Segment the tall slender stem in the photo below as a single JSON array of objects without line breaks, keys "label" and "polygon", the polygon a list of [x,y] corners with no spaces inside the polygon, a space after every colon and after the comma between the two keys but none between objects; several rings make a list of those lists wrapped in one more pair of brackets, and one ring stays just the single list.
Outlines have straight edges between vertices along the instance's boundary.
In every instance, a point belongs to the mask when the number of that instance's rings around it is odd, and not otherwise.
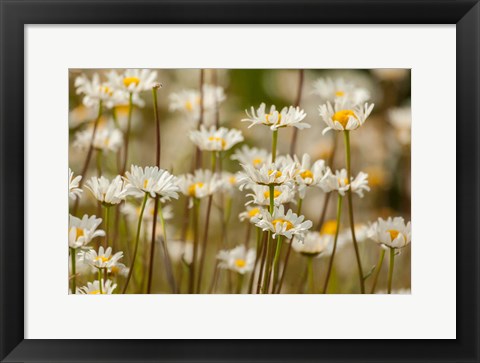
[{"label": "tall slender stem", "polygon": [[[197,129],[201,129],[200,128],[203,123],[204,119],[204,85],[205,71],[204,69],[200,69],[200,82],[199,86],[200,90],[199,89],[200,97],[200,113],[198,122],[197,127]],[[195,150],[195,167],[196,169],[201,168],[202,162],[202,153],[201,149],[197,146]]]},{"label": "tall slender stem", "polygon": [[110,222],[110,206],[105,206],[105,237],[104,242],[105,240],[104,247],[105,248],[109,247],[108,246],[108,239],[110,236],[109,228]]},{"label": "tall slender stem", "polygon": [[158,211],[159,203],[159,198],[155,198],[154,205],[154,212],[152,226],[152,233],[150,247],[149,266],[147,282],[147,294],[150,294],[153,276],[154,253],[155,250],[156,234],[157,217]]},{"label": "tall slender stem", "polygon": [[272,152],[271,159],[272,163],[275,162],[276,158],[277,149],[278,133],[278,129],[277,129],[273,131],[272,140]]},{"label": "tall slender stem", "polygon": [[131,126],[131,122],[133,110],[133,95],[131,91],[129,94],[129,107],[128,111],[127,128],[124,135],[124,152],[123,163],[121,171],[121,175],[124,175],[126,169],[128,158],[129,141],[130,135]]},{"label": "tall slender stem", "polygon": [[381,251],[379,258],[379,260],[377,264],[375,273],[371,289],[371,294],[374,294],[378,279],[379,273],[381,269],[383,262],[385,254],[385,249],[382,248]]},{"label": "tall slender stem", "polygon": [[190,265],[189,287],[188,290],[190,294],[194,294],[195,282],[195,269],[198,251],[198,233],[199,235],[198,227],[198,219],[200,200],[194,197],[193,202],[194,202],[193,209],[193,227],[194,231],[193,250],[193,254],[192,261]]},{"label": "tall slender stem", "polygon": [[[298,107],[300,103],[302,95],[302,92],[304,80],[304,70],[300,68],[299,73],[299,80],[297,94],[295,102],[295,107]],[[293,156],[295,153],[298,134],[298,128],[294,127],[293,130],[292,138],[290,148],[290,154]]]},{"label": "tall slender stem", "polygon": [[312,294],[314,293],[314,285],[313,266],[313,257],[309,256],[307,258],[307,263],[309,287],[309,293]]},{"label": "tall slender stem", "polygon": [[97,149],[96,154],[96,162],[97,172],[97,176],[100,177],[102,173],[102,157],[103,153],[101,149]]},{"label": "tall slender stem", "polygon": [[337,209],[336,230],[334,239],[334,243],[332,253],[330,257],[328,268],[324,285],[323,290],[323,294],[326,294],[328,288],[328,284],[330,279],[332,269],[336,250],[339,231],[340,227],[340,223],[342,207],[342,203],[343,197],[339,194],[338,193],[337,205]]},{"label": "tall slender stem", "polygon": [[99,286],[100,294],[103,294],[102,277],[102,272],[101,268],[98,268],[98,276]]},{"label": "tall slender stem", "polygon": [[[256,238],[256,251],[254,267],[250,277],[249,285],[248,289],[248,293],[251,294],[253,290],[253,286],[255,275],[260,258],[261,248],[262,247],[261,242],[262,231],[260,228],[256,228],[257,235]],[[251,227],[250,222],[248,222],[248,225],[247,230],[250,231]]]},{"label": "tall slender stem", "polygon": [[269,233],[264,233],[264,238],[263,238],[261,250],[262,254],[260,265],[260,269],[257,284],[257,288],[256,292],[258,295],[261,291],[262,279],[263,272],[264,273],[266,261],[266,256],[268,248],[268,243]]},{"label": "tall slender stem", "polygon": [[168,249],[166,224],[164,218],[162,206],[160,202],[158,204],[158,215],[159,215],[162,228],[163,237],[161,241],[163,247],[165,259],[165,264],[167,279],[169,283],[171,289],[173,293],[177,292],[176,284],[173,272],[173,269]]},{"label": "tall slender stem", "polygon": [[140,237],[141,225],[142,225],[143,217],[144,212],[148,198],[149,193],[145,193],[145,195],[142,203],[139,217],[137,227],[135,243],[133,255],[131,264],[127,278],[122,293],[124,295],[127,289],[134,270],[134,267],[138,250],[139,241]]},{"label": "tall slender stem", "polygon": [[243,283],[244,278],[244,274],[238,273],[237,276],[237,283],[236,294],[241,294]]},{"label": "tall slender stem", "polygon": [[[358,270],[361,293],[364,294],[365,292],[363,273],[363,271],[359,251],[355,233],[355,227],[353,210],[352,193],[351,186],[347,192],[348,205],[350,225],[352,240],[354,247]],[[350,185],[351,182],[351,162],[350,139],[350,131],[346,130],[342,133],[344,133],[344,137],[346,152],[346,158],[347,178]]]},{"label": "tall slender stem", "polygon": [[70,251],[72,268],[72,294],[76,294],[76,249],[70,247]]},{"label": "tall slender stem", "polygon": [[388,294],[391,294],[392,288],[393,273],[394,267],[395,250],[394,248],[390,248],[390,259],[389,263],[388,282]]},{"label": "tall slender stem", "polygon": [[277,243],[273,262],[273,277],[272,286],[273,284],[272,293],[276,292],[275,291],[276,285],[278,277],[279,261],[280,254],[282,245],[282,236],[278,235],[277,239]]},{"label": "tall slender stem", "polygon": [[[271,231],[268,231],[268,235],[266,245],[266,259],[265,272],[263,284],[263,292],[268,294],[268,287],[270,279],[271,270],[272,266],[271,267],[272,262],[270,250],[271,242]],[[269,202],[270,200],[269,211],[273,217],[274,205],[274,187],[272,183],[269,187]],[[272,163],[274,160],[274,154],[273,150],[275,150],[276,144],[276,137],[274,136],[272,145]],[[274,134],[275,136],[275,131]]]}]

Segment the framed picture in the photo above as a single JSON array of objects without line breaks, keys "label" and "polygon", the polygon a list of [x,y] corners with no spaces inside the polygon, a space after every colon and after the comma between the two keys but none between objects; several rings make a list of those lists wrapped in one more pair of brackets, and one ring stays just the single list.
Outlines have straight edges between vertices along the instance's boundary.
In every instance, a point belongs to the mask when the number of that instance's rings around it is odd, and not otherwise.
[{"label": "framed picture", "polygon": [[443,361],[478,362],[478,257],[479,13],[478,1],[390,2],[269,2],[63,1],[2,2],[1,205],[1,361],[39,361]]}]

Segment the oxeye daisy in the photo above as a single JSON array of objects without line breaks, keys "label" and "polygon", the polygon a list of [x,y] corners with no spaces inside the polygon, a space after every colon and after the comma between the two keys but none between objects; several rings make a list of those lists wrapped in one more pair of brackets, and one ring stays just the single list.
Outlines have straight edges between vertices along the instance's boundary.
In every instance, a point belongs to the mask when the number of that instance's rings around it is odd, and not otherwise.
[{"label": "oxeye daisy", "polygon": [[188,197],[200,199],[211,195],[221,188],[221,182],[218,177],[209,170],[197,169],[199,170],[195,170],[194,174],[187,174],[183,175],[178,178],[178,185],[181,191],[184,195]]},{"label": "oxeye daisy", "polygon": [[312,186],[317,186],[321,183],[327,172],[325,161],[320,159],[320,160],[315,161],[312,165],[311,158],[308,154],[304,154],[301,161],[295,156],[296,171],[295,176],[295,182],[298,187],[299,195],[301,199],[305,198],[306,188]]},{"label": "oxeye daisy", "polygon": [[310,124],[302,122],[306,116],[306,112],[298,107],[289,106],[291,107],[285,107],[279,112],[274,105],[271,106],[269,111],[266,111],[266,107],[265,103],[262,103],[257,110],[252,106],[249,113],[246,109],[247,118],[240,120],[242,121],[251,122],[249,128],[255,125],[262,124],[270,127],[272,131],[285,127],[295,127],[299,129],[310,128]]},{"label": "oxeye daisy", "polygon": [[76,94],[84,94],[83,100],[83,104],[88,107],[97,107],[101,101],[104,106],[111,107],[113,104],[113,99],[114,91],[110,85],[105,82],[101,82],[100,77],[98,73],[94,73],[91,80],[84,74],[77,77],[74,84],[76,88]]},{"label": "oxeye daisy", "polygon": [[[125,216],[129,222],[136,223],[138,222],[138,218],[140,217],[141,207],[138,203],[126,202],[120,206],[120,210]],[[142,217],[144,221],[148,223],[153,221],[154,213],[154,199],[148,199],[146,203],[145,210]],[[173,209],[171,205],[162,206],[162,211],[164,220],[171,220],[173,217]],[[150,229],[146,228],[148,230]]]},{"label": "oxeye daisy", "polygon": [[330,252],[332,246],[333,240],[330,235],[323,235],[317,232],[307,232],[303,241],[297,238],[294,238],[292,243],[292,248],[297,252],[303,255],[311,257],[315,257],[320,255],[326,253]]},{"label": "oxeye daisy", "polygon": [[218,130],[214,125],[207,129],[203,124],[199,130],[190,131],[190,139],[200,150],[209,151],[223,151],[228,150],[238,143],[244,141],[241,131],[234,129],[228,129],[221,126]]},{"label": "oxeye daisy", "polygon": [[86,182],[85,187],[90,190],[94,197],[105,206],[111,206],[116,205],[122,202],[125,198],[123,191],[124,186],[124,182],[119,174],[111,181],[103,176],[99,177],[92,177]]},{"label": "oxeye daisy", "polygon": [[133,94],[148,90],[151,90],[156,82],[157,72],[149,69],[128,69],[121,73],[117,73],[116,71],[112,71],[107,74],[108,79],[108,83],[112,86],[113,89],[126,91],[127,92]]},{"label": "oxeye daisy", "polygon": [[261,219],[263,208],[259,206],[247,206],[246,210],[245,211],[240,213],[239,216],[240,221],[244,221],[247,220],[251,223],[255,224],[256,222],[253,221],[253,218]]},{"label": "oxeye daisy", "polygon": [[241,149],[236,149],[232,156],[230,158],[237,161],[241,164],[250,165],[254,166],[256,168],[260,168],[263,164],[271,162],[271,154],[267,150],[254,147],[250,147],[246,145],[242,145]]},{"label": "oxeye daisy", "polygon": [[343,100],[347,100],[355,105],[360,104],[370,99],[370,93],[366,88],[357,87],[354,83],[346,81],[342,78],[333,79],[331,78],[322,78],[314,82],[314,93],[320,96],[323,102],[334,102],[338,99]]},{"label": "oxeye daisy", "polygon": [[82,219],[70,215],[69,222],[69,247],[74,249],[83,247],[92,241],[95,237],[105,236],[105,232],[101,229],[97,229],[101,223],[102,219],[95,216],[84,215]]},{"label": "oxeye daisy", "polygon": [[254,219],[257,227],[258,227],[265,231],[272,231],[272,237],[275,238],[279,235],[285,236],[290,240],[294,235],[301,240],[303,240],[305,234],[312,226],[312,222],[309,220],[303,220],[306,218],[302,215],[298,217],[291,209],[286,212],[283,205],[278,207],[274,207],[273,214],[263,210],[261,219],[255,217]]},{"label": "oxeye daisy", "polygon": [[228,269],[243,275],[244,274],[253,271],[256,255],[255,250],[251,248],[247,250],[244,245],[240,245],[230,250],[222,250],[217,254],[217,258],[219,261],[218,268]]},{"label": "oxeye daisy", "polygon": [[380,218],[372,224],[368,232],[368,236],[374,241],[382,246],[394,249],[400,249],[406,247],[411,241],[411,224],[409,221],[406,225],[403,217],[398,217],[392,218],[390,217],[386,220]]},{"label": "oxeye daisy", "polygon": [[126,183],[124,192],[126,195],[141,196],[147,193],[153,198],[160,197],[162,201],[167,201],[171,199],[178,199],[178,195],[179,189],[177,185],[177,178],[165,170],[157,167],[147,167],[143,168],[135,165],[131,165],[131,170],[126,172],[124,179]]},{"label": "oxeye daisy", "polygon": [[82,178],[83,177],[79,175],[74,178],[74,174],[72,170],[69,168],[69,199],[74,200],[80,197],[83,191],[80,187],[79,189],[79,184]]},{"label": "oxeye daisy", "polygon": [[237,187],[238,181],[238,175],[228,172],[222,172],[220,176],[220,190],[227,193],[232,194],[239,189]]},{"label": "oxeye daisy", "polygon": [[114,284],[111,280],[107,280],[105,283],[103,280],[100,282],[96,279],[93,283],[91,282],[87,282],[87,285],[79,288],[77,288],[77,294],[113,294],[113,292],[116,288],[118,284]]},{"label": "oxeye daisy", "polygon": [[[122,147],[123,143],[123,135],[121,131],[115,128],[111,127],[103,127],[96,130],[93,145],[94,148],[105,152],[109,151],[116,152]],[[75,135],[75,139],[73,143],[73,147],[85,151],[89,149],[90,143],[92,138],[93,128],[88,128],[87,130],[78,131]]]},{"label": "oxeye daisy", "polygon": [[329,169],[325,176],[318,185],[322,190],[326,192],[337,191],[341,196],[345,196],[345,194],[351,186],[353,192],[362,197],[364,196],[364,191],[370,191],[370,187],[368,185],[368,174],[361,172],[354,178],[352,176],[350,184],[349,182],[346,169],[337,170],[333,175]]},{"label": "oxeye daisy", "polygon": [[[253,203],[257,205],[268,206],[270,205],[270,188],[267,186],[259,185],[255,185],[251,188],[253,193],[247,194],[247,197],[252,197],[252,200],[246,203],[246,205]],[[274,205],[277,206],[294,201],[295,195],[294,189],[287,185],[280,186],[274,187]]]},{"label": "oxeye daisy", "polygon": [[[189,116],[193,120],[198,120],[200,117],[201,108],[200,103],[201,96],[199,90],[184,90],[177,93],[174,93],[169,96],[170,103],[169,107],[170,111],[180,111]],[[223,87],[217,87],[207,84],[203,84],[203,106],[204,112],[210,112],[214,110],[226,99]]]},{"label": "oxeye daisy", "polygon": [[112,255],[112,249],[113,248],[109,247],[105,249],[100,245],[98,253],[93,249],[86,251],[82,251],[80,254],[82,260],[89,265],[98,269],[102,269],[106,268],[109,269],[117,265],[119,260],[123,257],[123,252],[118,252]]},{"label": "oxeye daisy", "polygon": [[327,126],[322,133],[324,134],[330,130],[343,131],[350,130],[354,130],[363,125],[373,109],[374,105],[366,103],[362,106],[353,104],[347,100],[337,100],[333,105],[329,102],[319,107],[319,112],[321,117]]},{"label": "oxeye daisy", "polygon": [[251,165],[241,164],[242,168],[244,169],[244,173],[239,174],[238,182],[241,190],[242,190],[247,186],[251,186],[251,184],[255,184],[267,186],[278,186],[284,184],[292,184],[295,173],[295,166],[293,163],[289,165],[283,165],[279,162],[275,162],[262,165],[259,169],[258,169]]},{"label": "oxeye daisy", "polygon": [[388,113],[388,118],[390,122],[396,130],[397,137],[402,145],[409,145],[411,138],[411,108],[412,107],[408,106],[390,109]]}]

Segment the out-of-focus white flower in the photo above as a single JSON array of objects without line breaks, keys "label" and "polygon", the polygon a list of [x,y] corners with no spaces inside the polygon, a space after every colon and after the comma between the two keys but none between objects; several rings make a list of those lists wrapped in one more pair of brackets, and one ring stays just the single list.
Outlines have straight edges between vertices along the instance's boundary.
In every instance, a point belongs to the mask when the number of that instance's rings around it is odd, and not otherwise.
[{"label": "out-of-focus white flower", "polygon": [[271,162],[271,153],[264,149],[260,149],[255,147],[250,147],[246,145],[242,145],[241,149],[236,149],[232,156],[231,155],[231,160],[237,160],[240,164],[251,165],[256,168],[260,168],[263,164]]},{"label": "out-of-focus white flower", "polygon": [[[357,224],[357,222],[354,226],[355,235],[357,243],[358,242],[362,242],[367,241],[370,228],[368,225],[361,223]],[[348,228],[344,228],[346,229],[341,232],[341,238],[346,241],[350,241],[352,240],[351,231],[350,227]]]},{"label": "out-of-focus white flower", "polygon": [[98,73],[94,73],[91,80],[84,74],[77,77],[74,84],[76,88],[76,94],[84,94],[83,100],[83,104],[88,107],[97,107],[101,101],[105,106],[110,107],[113,105],[113,97],[114,91],[109,84],[105,82],[101,82],[100,77]]},{"label": "out-of-focus white flower", "polygon": [[269,126],[271,130],[276,130],[285,127],[296,127],[299,129],[310,128],[311,125],[301,121],[306,117],[306,113],[298,107],[284,107],[281,111],[277,111],[274,105],[271,106],[269,112],[267,112],[265,103],[262,103],[256,111],[254,107],[251,107],[250,112],[246,111],[248,118],[242,119],[241,121],[251,122],[249,128],[255,125],[261,124]]},{"label": "out-of-focus white flower", "polygon": [[[246,203],[246,205],[253,203],[258,205],[269,206],[270,204],[270,191],[268,186],[258,185],[253,185],[251,189],[252,189],[253,193],[247,194],[247,197],[252,197],[252,200]],[[274,187],[274,205],[277,206],[294,201],[295,195],[295,190],[287,185],[283,185]]]},{"label": "out-of-focus white flower", "polygon": [[125,91],[133,94],[152,89],[157,82],[157,72],[149,69],[127,69],[122,73],[118,73],[112,70],[107,75],[108,80],[108,84],[115,90]]},{"label": "out-of-focus white flower", "polygon": [[[407,288],[403,289],[400,289],[392,290],[390,294],[392,295],[410,295],[411,293],[411,289]],[[389,294],[387,291],[388,290],[381,290],[377,292],[374,293],[377,294]]]},{"label": "out-of-focus white flower", "polygon": [[[93,143],[93,147],[98,150],[101,150],[105,152],[109,151],[116,152],[122,147],[123,143],[123,135],[121,131],[115,128],[111,127],[98,127],[95,133],[95,137]],[[73,147],[77,148],[83,151],[87,151],[90,146],[91,141],[93,132],[93,128],[88,128],[88,129],[76,132],[75,134],[75,138],[73,143]]]},{"label": "out-of-focus white flower", "polygon": [[320,185],[327,174],[327,170],[324,160],[317,160],[312,165],[310,155],[304,154],[301,161],[295,156],[294,161],[296,166],[295,181],[298,187],[299,195],[301,199],[305,198],[306,190],[307,187]]},{"label": "out-of-focus white flower", "polygon": [[255,250],[251,248],[247,250],[244,245],[240,245],[230,250],[222,250],[217,254],[217,258],[219,261],[218,268],[228,269],[236,272],[240,274],[244,274],[253,270],[255,262],[256,254]]},{"label": "out-of-focus white flower", "polygon": [[251,187],[252,184],[264,185],[266,186],[273,185],[278,186],[284,184],[292,184],[295,174],[295,165],[294,163],[283,165],[279,162],[264,164],[258,169],[249,164],[241,164],[244,170],[244,173],[239,173],[238,181],[241,191],[246,187]]},{"label": "out-of-focus white flower", "polygon": [[[206,197],[213,194],[221,188],[221,181],[216,174],[214,174],[209,170],[197,169],[199,170],[195,170],[194,174],[187,174],[181,175],[178,179],[178,185],[181,191],[184,195],[189,197],[198,199]],[[193,206],[193,200],[191,204]]]},{"label": "out-of-focus white flower", "polygon": [[388,111],[389,120],[396,130],[397,135],[398,139],[402,145],[409,145],[411,140],[411,120],[412,122],[411,113],[411,109],[410,105],[405,107],[394,108]]},{"label": "out-of-focus white flower", "polygon": [[255,222],[251,220],[255,217],[257,217],[257,219],[261,219],[262,213],[263,208],[258,206],[248,206],[245,211],[240,213],[239,216],[240,221],[244,222],[242,221],[248,220],[250,223],[255,224]]},{"label": "out-of-focus white flower", "polygon": [[73,171],[69,168],[69,199],[74,200],[80,197],[83,191],[80,187],[79,189],[79,184],[82,178],[83,177],[79,175],[74,178],[73,175],[74,175]]},{"label": "out-of-focus white flower", "polygon": [[371,239],[382,246],[397,249],[405,248],[404,247],[411,243],[411,224],[409,221],[406,225],[403,217],[398,217],[392,218],[390,217],[386,220],[380,218],[374,223],[371,226],[368,235]]},{"label": "out-of-focus white flower", "polygon": [[237,187],[238,182],[237,179],[237,175],[229,172],[222,172],[220,176],[220,190],[226,193],[232,194],[239,189]]},{"label": "out-of-focus white flower", "polygon": [[107,206],[112,206],[121,203],[125,199],[124,190],[124,182],[119,174],[111,182],[103,176],[99,177],[92,177],[85,183],[85,187],[90,190],[93,195],[98,201]]},{"label": "out-of-focus white flower", "polygon": [[153,198],[160,197],[162,202],[170,200],[171,198],[178,199],[178,194],[179,188],[177,185],[177,178],[165,170],[157,167],[147,167],[143,168],[135,165],[131,165],[131,171],[126,171],[124,179],[126,182],[124,193],[127,195],[132,195],[137,197],[142,196],[147,193]]},{"label": "out-of-focus white flower", "polygon": [[269,231],[273,232],[272,238],[276,238],[278,235],[282,235],[290,239],[295,236],[302,241],[306,232],[306,231],[312,227],[312,222],[309,220],[303,220],[306,218],[302,215],[297,217],[297,214],[293,213],[290,208],[286,214],[282,205],[274,208],[273,215],[266,211],[262,211],[262,219],[255,217],[254,218],[257,228],[258,227],[265,231],[269,230]]},{"label": "out-of-focus white flower", "polygon": [[295,237],[293,240],[292,248],[297,252],[304,255],[309,256],[317,256],[325,252],[328,252],[328,248],[329,248],[333,241],[330,235],[323,235],[317,232],[307,232],[303,241]]},{"label": "out-of-focus white flower", "polygon": [[365,103],[363,106],[354,104],[345,100],[337,100],[334,105],[329,102],[319,107],[319,112],[321,117],[327,126],[322,133],[324,134],[330,130],[342,131],[349,130],[354,130],[363,125],[373,109],[374,104]]},{"label": "out-of-focus white flower", "polygon": [[91,122],[95,120],[98,115],[98,111],[91,107],[87,107],[83,104],[81,104],[69,111],[69,128],[75,128],[86,122]]},{"label": "out-of-focus white flower", "polygon": [[70,215],[69,222],[69,247],[74,248],[74,249],[86,246],[94,238],[102,236],[105,236],[105,231],[96,228],[102,223],[102,219],[95,216],[84,215],[82,219],[80,219],[74,216]]},{"label": "out-of-focus white flower", "polygon": [[364,191],[370,191],[370,187],[368,185],[368,174],[361,172],[354,178],[352,176],[350,184],[348,181],[347,172],[347,169],[336,170],[335,176],[329,169],[326,175],[319,184],[319,187],[325,192],[337,191],[340,195],[344,196],[351,186],[352,192],[358,195],[363,198],[364,194],[363,195]]},{"label": "out-of-focus white flower", "polygon": [[228,150],[238,143],[243,141],[244,139],[240,130],[234,129],[228,129],[221,126],[218,130],[214,125],[207,129],[203,124],[199,130],[190,131],[190,139],[200,150],[209,151],[223,151]]},{"label": "out-of-focus white flower", "polygon": [[113,292],[117,286],[117,284],[114,284],[111,280],[107,280],[105,283],[103,279],[102,282],[102,287],[100,290],[100,283],[97,279],[92,283],[87,281],[87,285],[82,287],[77,288],[76,293],[79,294],[113,294]]},{"label": "out-of-focus white flower", "polygon": [[87,250],[89,251],[84,251],[80,252],[80,258],[86,263],[98,269],[102,269],[105,268],[110,269],[118,264],[119,264],[119,260],[123,257],[123,252],[118,252],[112,255],[112,248],[108,247],[106,250],[100,245],[98,253],[93,249]]},{"label": "out-of-focus white flower", "polygon": [[[190,241],[172,240],[168,240],[168,249],[170,257],[174,262],[178,262],[182,261],[188,265],[192,263],[193,257],[193,243]],[[199,249],[200,251],[200,246]]]},{"label": "out-of-focus white flower", "polygon": [[[170,105],[169,107],[170,111],[180,111],[186,114],[194,121],[199,120],[201,111],[200,102],[201,97],[199,90],[184,90],[177,93],[174,93],[169,96],[170,101]],[[217,105],[219,106],[226,98],[223,88],[205,84],[203,86],[203,104],[204,112],[210,112],[215,110]]]},{"label": "out-of-focus white flower", "polygon": [[334,80],[330,78],[321,78],[314,82],[314,93],[320,96],[322,102],[334,102],[338,99],[347,100],[353,104],[358,105],[370,99],[370,92],[366,89],[361,87],[357,87],[354,83],[346,81],[342,78],[338,78]]},{"label": "out-of-focus white flower", "polygon": [[[130,202],[125,202],[120,208],[120,210],[126,217],[128,221],[133,223],[137,223],[140,215],[141,210],[141,206],[137,204]],[[148,223],[153,221],[154,211],[154,199],[148,199],[146,203],[145,209],[142,220]],[[170,220],[174,217],[172,205],[167,204],[167,205],[162,206],[162,211],[164,220]]]}]

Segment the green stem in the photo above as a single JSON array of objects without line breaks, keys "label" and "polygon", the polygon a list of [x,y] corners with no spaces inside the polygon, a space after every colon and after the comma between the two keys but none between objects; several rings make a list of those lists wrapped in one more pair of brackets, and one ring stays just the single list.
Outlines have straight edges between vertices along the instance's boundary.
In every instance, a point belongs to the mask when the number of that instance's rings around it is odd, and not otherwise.
[{"label": "green stem", "polygon": [[133,95],[131,91],[129,94],[129,107],[128,112],[127,129],[124,136],[125,136],[124,143],[125,141],[124,150],[124,157],[123,164],[121,172],[121,176],[125,173],[127,162],[128,157],[129,139],[131,127],[131,123],[133,108]]},{"label": "green stem", "polygon": [[[363,273],[363,269],[362,266],[355,233],[355,229],[353,209],[352,194],[351,186],[347,192],[349,215],[350,225],[352,240],[354,247],[358,270],[359,278],[361,293],[364,294],[365,292]],[[350,131],[346,130],[344,132],[344,136],[346,155],[346,160],[347,178],[350,186],[351,180],[351,161],[350,138]]]},{"label": "green stem", "polygon": [[244,276],[243,274],[238,273],[237,285],[236,294],[241,294],[243,284]]},{"label": "green stem", "polygon": [[72,248],[70,248],[71,259],[72,269],[72,294],[76,294],[76,249]]},{"label": "green stem", "polygon": [[193,254],[192,261],[190,265],[189,288],[188,290],[190,294],[194,294],[195,280],[195,267],[197,258],[198,248],[198,233],[199,235],[198,226],[198,219],[200,200],[196,198],[193,199],[194,204],[193,209],[193,227],[194,231],[193,250]]},{"label": "green stem", "polygon": [[335,254],[337,246],[338,234],[339,234],[340,224],[342,205],[342,197],[339,193],[338,195],[337,204],[337,216],[336,223],[337,223],[332,254],[330,257],[329,263],[323,290],[323,294],[326,294],[332,270]]},{"label": "green stem", "polygon": [[273,282],[272,280],[273,287],[272,291],[274,294],[276,287],[278,278],[279,260],[282,244],[282,237],[280,234],[277,238],[277,242],[275,254],[273,264]]},{"label": "green stem", "polygon": [[371,289],[371,294],[374,294],[378,279],[379,273],[381,269],[384,259],[385,253],[385,249],[382,248],[381,251],[379,258],[379,260],[377,264],[373,282]]},{"label": "green stem", "polygon": [[395,254],[395,250],[394,248],[390,248],[390,260],[388,276],[388,294],[391,294],[391,290],[393,277],[394,263]]},{"label": "green stem", "polygon": [[98,268],[98,276],[99,286],[100,294],[103,294],[102,279],[102,273],[100,268]]},{"label": "green stem", "polygon": [[313,266],[313,257],[309,257],[311,256],[307,257],[307,266],[308,272],[309,290],[310,294],[313,294],[314,292],[314,285]]},{"label": "green stem", "polygon": [[99,177],[101,176],[102,172],[102,154],[103,154],[101,149],[97,149],[96,159],[97,175]]},{"label": "green stem", "polygon": [[158,214],[160,219],[163,235],[163,243],[165,259],[165,263],[167,278],[169,282],[171,288],[174,293],[178,290],[177,289],[174,277],[173,270],[168,250],[167,243],[167,234],[166,225],[163,213],[162,205],[160,201],[158,201]]},{"label": "green stem", "polygon": [[105,237],[104,242],[105,240],[104,246],[105,250],[108,246],[109,229],[110,215],[110,207],[104,207],[105,209]]},{"label": "green stem", "polygon": [[272,163],[275,162],[276,158],[277,143],[278,135],[278,129],[277,129],[273,131],[272,142],[272,155],[271,157]]},{"label": "green stem", "polygon": [[138,249],[141,228],[143,217],[144,212],[148,198],[149,193],[145,193],[144,199],[143,200],[139,217],[137,227],[135,244],[134,249],[133,256],[129,272],[123,289],[122,294],[125,294],[133,272]]}]

